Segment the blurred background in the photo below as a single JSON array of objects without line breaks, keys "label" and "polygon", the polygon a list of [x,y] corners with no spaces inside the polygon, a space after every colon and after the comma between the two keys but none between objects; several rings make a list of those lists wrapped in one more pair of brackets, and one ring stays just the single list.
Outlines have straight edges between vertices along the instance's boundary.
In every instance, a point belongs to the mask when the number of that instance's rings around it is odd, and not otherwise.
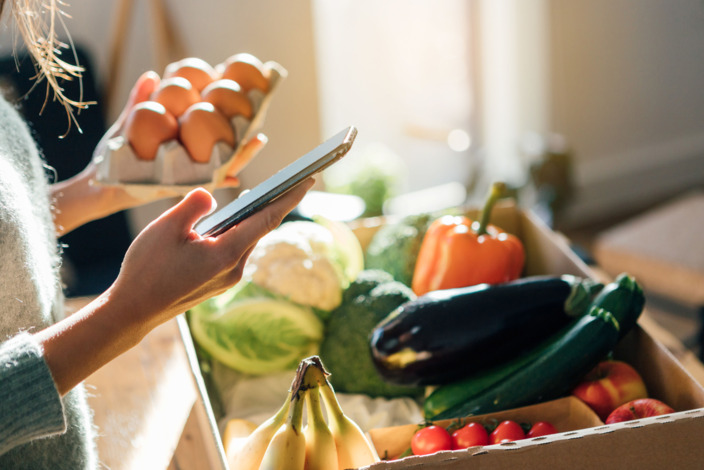
[{"label": "blurred background", "polygon": [[[704,184],[704,0],[445,0],[438,2],[415,0],[262,0],[255,2],[224,0],[101,0],[71,0],[65,23],[95,86],[85,87],[99,99],[97,110],[77,116],[84,134],[72,133],[69,148],[83,167],[99,134],[91,125],[105,126],[116,118],[137,76],[149,68],[160,73],[168,62],[193,55],[214,64],[239,51],[282,64],[289,72],[273,100],[263,129],[270,143],[241,174],[242,188],[251,187],[350,123],[360,128],[357,142],[345,162],[319,179],[319,188],[376,195],[376,213],[400,213],[465,202],[480,204],[491,181],[505,180],[520,204],[536,211],[551,227],[578,237]],[[126,230],[116,248],[174,201],[163,201],[119,216]],[[58,136],[65,132],[65,118],[47,113],[41,117]],[[10,56],[14,32],[4,21],[1,55]],[[359,182],[364,175],[372,178],[371,186],[350,189],[350,174]],[[68,256],[91,242],[66,242]],[[77,169],[56,167],[61,180]],[[234,198],[235,192],[217,194],[222,202]],[[50,143],[43,146],[50,161]]]}]

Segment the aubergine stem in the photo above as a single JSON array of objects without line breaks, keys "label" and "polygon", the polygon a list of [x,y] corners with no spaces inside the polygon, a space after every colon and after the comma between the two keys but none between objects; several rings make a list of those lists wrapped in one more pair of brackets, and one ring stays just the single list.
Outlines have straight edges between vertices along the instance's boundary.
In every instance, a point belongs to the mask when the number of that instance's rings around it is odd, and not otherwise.
[{"label": "aubergine stem", "polygon": [[492,184],[491,189],[483,207],[480,219],[479,224],[475,231],[477,236],[479,236],[487,234],[487,229],[491,216],[492,210],[496,202],[504,195],[506,188],[505,182],[496,182]]}]

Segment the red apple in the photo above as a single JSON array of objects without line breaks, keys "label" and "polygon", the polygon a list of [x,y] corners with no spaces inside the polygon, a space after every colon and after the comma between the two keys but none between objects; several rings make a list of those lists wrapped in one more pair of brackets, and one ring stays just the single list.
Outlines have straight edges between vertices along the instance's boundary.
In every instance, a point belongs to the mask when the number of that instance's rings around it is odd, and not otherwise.
[{"label": "red apple", "polygon": [[631,401],[622,405],[617,408],[606,418],[605,423],[610,424],[666,414],[673,413],[675,410],[668,405],[658,400],[651,398],[644,398]]},{"label": "red apple", "polygon": [[648,397],[647,391],[643,380],[639,373],[630,365],[622,361],[610,360],[600,362],[595,368],[586,375],[582,382],[573,389],[572,394],[586,403],[603,420],[617,407],[632,400]]}]

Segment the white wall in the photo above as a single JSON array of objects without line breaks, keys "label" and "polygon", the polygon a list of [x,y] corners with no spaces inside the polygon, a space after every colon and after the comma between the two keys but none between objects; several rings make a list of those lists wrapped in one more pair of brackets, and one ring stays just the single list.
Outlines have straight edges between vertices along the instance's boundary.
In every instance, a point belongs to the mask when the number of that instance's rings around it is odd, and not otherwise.
[{"label": "white wall", "polygon": [[[426,0],[314,0],[315,30],[319,38],[317,51],[320,62],[319,76],[323,128],[328,134],[352,123],[360,128],[353,151],[380,158],[395,155],[405,168],[397,173],[401,190],[414,191],[453,181],[468,183],[471,178],[472,156],[469,147],[452,148],[448,143],[448,135],[454,131],[474,137],[472,125],[475,109],[473,101],[471,56],[470,3],[463,0],[448,0],[433,3]],[[353,159],[352,155],[334,169],[338,170]],[[376,155],[381,144],[387,151]]]},{"label": "white wall", "polygon": [[566,135],[575,150],[577,194],[570,210],[573,223],[658,202],[688,188],[704,184],[704,2],[697,0],[551,0],[550,5],[551,41],[552,129]]},{"label": "white wall", "polygon": [[[492,181],[501,180],[515,186],[524,184],[528,177],[528,164],[521,152],[521,142],[527,132],[545,134],[552,131],[549,112],[551,98],[549,68],[550,60],[549,53],[550,37],[547,0],[478,0],[476,11],[478,20],[474,23],[478,45],[476,53],[478,93],[480,97],[480,143],[483,155],[485,176],[484,186],[488,187]],[[485,196],[486,188],[480,188],[479,196],[482,201]]]}]

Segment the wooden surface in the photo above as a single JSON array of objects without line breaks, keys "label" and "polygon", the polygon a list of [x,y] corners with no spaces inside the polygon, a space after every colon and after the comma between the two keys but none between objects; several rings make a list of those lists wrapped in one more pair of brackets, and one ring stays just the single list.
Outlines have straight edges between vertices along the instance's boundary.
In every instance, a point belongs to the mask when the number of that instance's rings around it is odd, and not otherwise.
[{"label": "wooden surface", "polygon": [[[152,470],[168,468],[181,442],[183,432],[197,398],[197,394],[188,364],[184,346],[175,320],[171,320],[154,330],[138,345],[102,368],[85,381],[90,406],[94,409],[94,421],[99,430],[98,449],[103,468],[114,470],[148,469]],[[67,303],[68,309],[75,309],[86,303],[88,299],[70,299]],[[197,460],[198,452],[194,450],[189,453]],[[196,465],[191,465],[182,469],[198,469]]]},{"label": "wooden surface", "polygon": [[598,264],[612,276],[625,271],[635,276],[646,290],[688,305],[704,306],[704,238],[701,234],[704,230],[704,191],[694,191],[634,218],[609,229],[599,235],[594,245],[594,256]]}]

